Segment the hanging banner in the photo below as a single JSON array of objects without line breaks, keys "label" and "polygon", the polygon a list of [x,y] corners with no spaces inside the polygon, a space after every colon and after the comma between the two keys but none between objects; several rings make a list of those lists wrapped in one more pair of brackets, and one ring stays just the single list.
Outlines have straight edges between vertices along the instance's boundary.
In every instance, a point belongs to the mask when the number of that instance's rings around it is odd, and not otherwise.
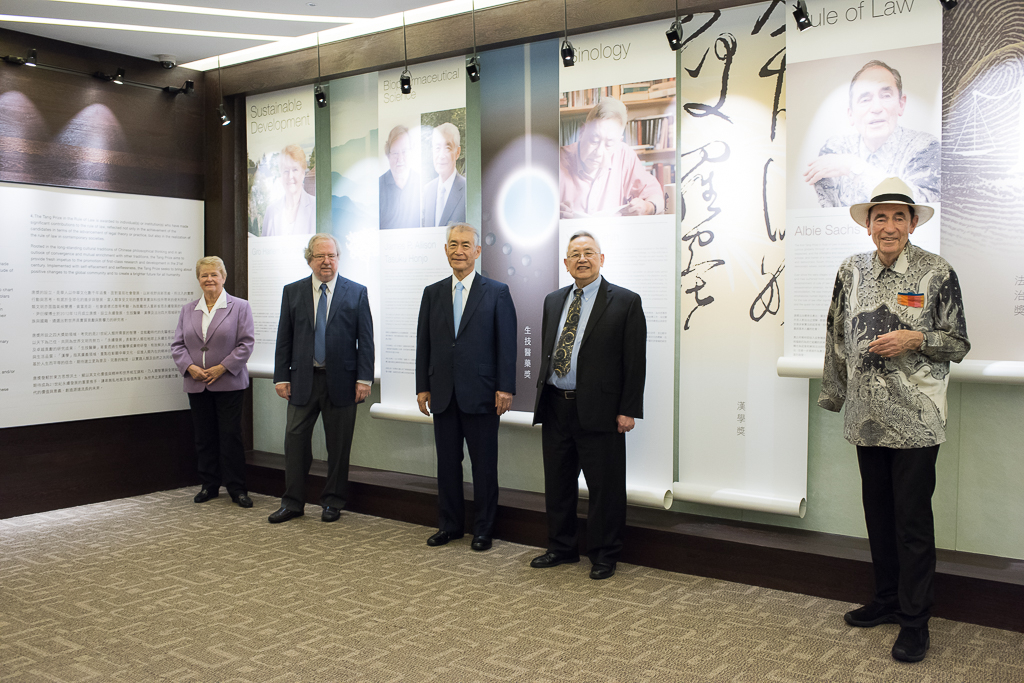
[{"label": "hanging banner", "polygon": [[785,249],[791,237],[785,228],[786,144],[786,35],[787,6],[774,2],[682,18],[686,38],[680,54],[681,107],[679,176],[682,238],[679,378],[679,461],[675,497],[689,501],[800,516],[806,507],[807,381],[778,378],[774,366],[783,349],[783,296],[790,273]]},{"label": "hanging banner", "polygon": [[512,409],[527,423],[531,422],[537,388],[531,345],[535,336],[539,342],[544,297],[557,287],[565,249],[558,246],[558,111],[552,104],[558,90],[559,65],[558,42],[553,40],[487,52],[480,57],[487,76],[480,81],[483,252],[481,262],[483,275],[508,284],[515,305],[518,325],[517,384]]},{"label": "hanging banner", "polygon": [[379,231],[380,315],[381,403],[373,408],[378,414],[405,417],[417,415],[415,380],[416,325],[424,287],[452,274],[444,250],[446,225],[466,220],[467,179],[465,175],[466,97],[464,61],[461,57],[413,66],[412,93],[404,96],[400,89],[401,68],[379,73],[377,89],[379,181]]},{"label": "hanging banner", "polygon": [[[329,88],[331,144],[331,231],[340,243],[339,274],[366,286],[374,323],[375,349],[380,349],[380,281],[378,231],[379,219],[379,196],[384,186],[384,178],[378,151],[378,127],[377,105],[378,74],[374,72],[331,81]],[[380,377],[381,353],[375,353],[375,376]]]},{"label": "hanging banner", "polygon": [[653,22],[572,37],[577,62],[571,68],[559,67],[559,235],[557,261],[561,287],[571,281],[562,263],[569,237],[578,230],[590,231],[599,241],[607,259],[602,274],[610,281],[640,294],[648,324],[647,375],[644,396],[644,417],[627,436],[627,498],[633,504],[667,508],[672,502],[674,381],[675,323],[676,234],[671,187],[675,180],[676,80],[675,54],[665,47],[664,22]]},{"label": "hanging banner", "polygon": [[312,85],[246,97],[246,126],[249,241],[248,245],[249,301],[253,312],[256,342],[249,363],[250,371],[272,373],[282,290],[284,285],[311,274],[302,254],[310,237],[316,232],[314,99]]},{"label": "hanging banner", "polygon": [[969,13],[946,13],[946,35],[951,37],[943,62],[945,114],[944,127],[942,254],[956,270],[961,284],[973,348],[967,360],[1024,361],[1024,231],[1021,218],[1024,214],[1024,4],[1013,0],[972,0]]},{"label": "hanging banner", "polygon": [[873,188],[886,177],[898,176],[911,187],[916,201],[934,206],[937,215],[910,236],[914,245],[939,253],[941,182],[941,156],[942,8],[938,3],[886,2],[852,4],[847,0],[823,0],[814,3],[813,28],[800,32],[790,17],[786,35],[790,76],[787,109],[791,133],[788,144],[786,244],[788,273],[797,285],[787,292],[785,355],[819,357],[824,355],[825,320],[838,266],[850,254],[875,250],[866,230],[850,218],[848,206],[870,200]]}]

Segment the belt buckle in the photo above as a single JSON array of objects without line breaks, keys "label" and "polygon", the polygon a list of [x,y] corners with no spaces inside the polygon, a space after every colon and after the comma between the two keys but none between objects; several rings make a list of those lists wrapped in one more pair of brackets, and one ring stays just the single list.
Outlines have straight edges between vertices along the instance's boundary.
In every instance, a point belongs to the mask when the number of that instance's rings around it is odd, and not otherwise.
[{"label": "belt buckle", "polygon": [[576,391],[574,390],[565,390],[564,393],[564,398],[568,400],[575,400],[576,396]]}]

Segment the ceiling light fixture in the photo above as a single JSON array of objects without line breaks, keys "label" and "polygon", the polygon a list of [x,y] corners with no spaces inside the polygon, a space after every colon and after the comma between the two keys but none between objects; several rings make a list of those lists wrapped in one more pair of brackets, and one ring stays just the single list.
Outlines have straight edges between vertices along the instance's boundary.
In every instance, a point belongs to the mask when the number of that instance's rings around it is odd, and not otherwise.
[{"label": "ceiling light fixture", "polygon": [[682,46],[683,33],[682,24],[679,19],[678,4],[678,0],[675,1],[675,13],[674,20],[670,27],[666,32],[666,36],[671,49],[675,51],[679,50]]},{"label": "ceiling light fixture", "polygon": [[480,79],[480,65],[477,52],[475,18],[475,0],[472,0],[471,8],[471,12],[473,27],[473,53],[471,57],[467,58],[466,67],[468,76],[471,82],[478,82]]},{"label": "ceiling light fixture", "polygon": [[221,101],[216,110],[222,126],[227,126],[232,122],[228,114],[223,99],[222,72],[218,57],[218,86],[219,98]]},{"label": "ceiling light fixture", "polygon": [[321,64],[320,49],[319,32],[317,35],[317,59],[318,73],[317,82],[314,91],[314,97],[318,108],[322,108],[327,106],[328,102],[326,94],[321,85]]},{"label": "ceiling light fixture", "polygon": [[402,12],[403,39],[405,62],[404,69],[400,77],[400,89],[403,94],[411,94],[412,90],[411,75],[408,69],[408,56],[406,30],[405,13]]},{"label": "ceiling light fixture", "polygon": [[810,18],[806,2],[806,0],[797,0],[796,4],[793,7],[793,14],[798,30],[803,31],[813,27],[813,25]]},{"label": "ceiling light fixture", "polygon": [[[363,20],[357,17],[342,17],[289,14],[224,9],[216,8],[130,0],[53,0],[73,4],[102,6],[153,11],[161,11],[188,14],[282,21],[316,23],[343,24],[354,23]],[[308,6],[316,6],[310,2]]]},{"label": "ceiling light fixture", "polygon": [[562,62],[565,67],[572,67],[575,63],[575,52],[573,47],[568,38],[567,5],[567,0],[563,0],[565,27],[564,39],[560,51]]},{"label": "ceiling light fixture", "polygon": [[177,35],[182,35],[215,38],[223,38],[264,42],[274,42],[290,38],[289,36],[264,35],[182,29],[175,28],[76,20],[1,14],[0,22],[23,23],[87,28],[131,31]]},{"label": "ceiling light fixture", "polygon": [[37,53],[36,49],[30,49],[27,53],[26,57],[20,57],[13,55],[7,55],[1,58],[3,61],[16,66],[36,66],[36,59]]}]

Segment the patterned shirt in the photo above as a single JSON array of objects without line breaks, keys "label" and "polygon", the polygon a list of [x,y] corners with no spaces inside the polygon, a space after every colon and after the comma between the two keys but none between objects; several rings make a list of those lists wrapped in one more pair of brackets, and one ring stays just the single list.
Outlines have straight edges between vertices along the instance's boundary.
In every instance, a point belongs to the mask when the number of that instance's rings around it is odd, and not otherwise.
[{"label": "patterned shirt", "polygon": [[863,171],[858,174],[822,179],[814,184],[821,207],[842,207],[871,201],[871,191],[886,178],[895,176],[907,183],[917,201],[924,203],[935,203],[940,201],[940,144],[936,137],[926,133],[898,127],[880,147],[872,153],[864,144],[859,134],[830,138],[820,150],[819,155],[834,154],[855,155],[865,163]]},{"label": "patterned shirt", "polygon": [[[825,363],[818,405],[836,413],[846,404],[844,436],[852,445],[897,448],[921,448],[945,442],[946,398],[950,361],[959,362],[970,349],[960,288],[956,274],[944,259],[909,243],[891,267],[884,266],[873,251],[846,258],[838,272],[827,318]],[[879,336],[901,328],[925,333],[925,349],[908,351],[888,359],[868,351],[868,344]]]}]

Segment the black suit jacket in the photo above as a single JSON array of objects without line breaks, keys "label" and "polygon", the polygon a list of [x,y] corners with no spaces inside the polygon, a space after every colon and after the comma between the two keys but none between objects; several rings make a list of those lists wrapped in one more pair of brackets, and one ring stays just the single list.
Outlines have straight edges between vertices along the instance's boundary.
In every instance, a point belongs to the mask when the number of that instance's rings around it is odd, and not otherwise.
[{"label": "black suit jacket", "polygon": [[[580,424],[584,429],[592,431],[617,431],[616,415],[638,418],[643,417],[643,394],[646,376],[646,321],[639,295],[602,279],[586,328],[581,339],[576,369],[576,398]],[[574,284],[548,294],[544,301],[542,329],[542,360],[537,385],[534,418],[534,424],[543,422],[542,393],[551,387],[546,382],[551,373],[554,349],[561,331],[559,324],[565,302],[575,288]]]},{"label": "black suit jacket", "polygon": [[470,414],[493,413],[495,409],[495,391],[501,391],[514,394],[516,385],[516,311],[507,285],[484,277],[478,273],[474,278],[462,316],[458,336],[455,335],[450,276],[425,288],[418,317],[416,359],[416,393],[431,392],[431,411],[438,414],[447,408],[454,393],[461,411]]},{"label": "black suit jacket", "polygon": [[[326,360],[328,389],[331,402],[338,406],[349,406],[355,402],[355,385],[357,380],[374,381],[374,349],[372,319],[365,286],[338,275],[328,314],[326,332]],[[312,275],[284,286],[275,355],[274,383],[291,382],[291,403],[300,406],[308,402],[312,392],[314,337],[314,315]]]}]

